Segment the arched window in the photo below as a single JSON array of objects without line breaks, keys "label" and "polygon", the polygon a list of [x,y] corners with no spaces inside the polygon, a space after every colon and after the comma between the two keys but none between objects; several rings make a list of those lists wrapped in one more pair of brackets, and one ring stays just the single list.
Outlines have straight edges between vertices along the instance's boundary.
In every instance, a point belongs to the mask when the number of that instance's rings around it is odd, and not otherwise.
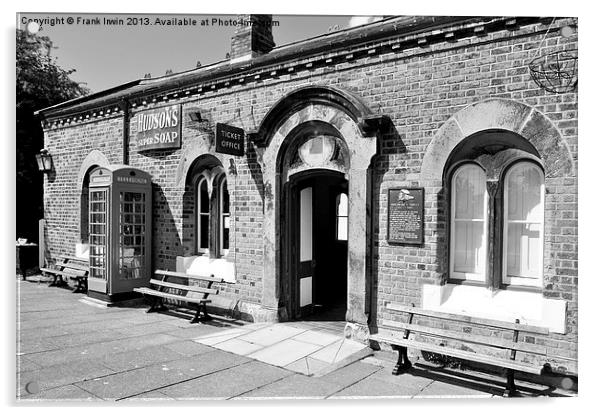
[{"label": "arched window", "polygon": [[504,214],[503,227],[504,237],[503,284],[532,285],[536,286],[541,283],[543,268],[544,190],[544,179],[542,170],[532,162],[522,161],[511,166],[507,171],[504,178]]},{"label": "arched window", "polygon": [[210,200],[208,181],[206,177],[202,175],[197,184],[196,206],[197,216],[197,253],[205,254],[209,252],[210,228],[210,217],[211,215]]},{"label": "arched window", "polygon": [[340,193],[336,199],[336,239],[339,241],[348,241],[348,197],[346,193]]},{"label": "arched window", "polygon": [[479,281],[485,282],[487,254],[487,206],[486,177],[485,172],[479,165],[470,163],[460,166],[453,174],[451,185],[451,227],[450,276],[455,279]]}]

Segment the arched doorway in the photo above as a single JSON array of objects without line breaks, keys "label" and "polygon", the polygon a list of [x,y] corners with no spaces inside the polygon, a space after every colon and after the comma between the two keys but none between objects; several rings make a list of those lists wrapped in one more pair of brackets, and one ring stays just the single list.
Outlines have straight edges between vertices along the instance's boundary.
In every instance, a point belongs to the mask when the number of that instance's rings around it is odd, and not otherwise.
[{"label": "arched doorway", "polygon": [[283,287],[285,291],[280,297],[286,300],[287,314],[294,319],[303,319],[343,321],[347,310],[347,262],[348,240],[348,182],[342,173],[320,169],[301,172],[292,176],[287,184],[284,218],[284,251],[287,252]]}]

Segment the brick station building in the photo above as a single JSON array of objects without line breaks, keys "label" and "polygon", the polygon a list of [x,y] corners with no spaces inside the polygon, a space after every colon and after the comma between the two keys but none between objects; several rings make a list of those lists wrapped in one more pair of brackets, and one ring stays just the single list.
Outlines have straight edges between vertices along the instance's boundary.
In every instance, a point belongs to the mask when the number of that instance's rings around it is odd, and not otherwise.
[{"label": "brick station building", "polygon": [[214,310],[257,321],[302,319],[321,308],[346,321],[345,334],[361,340],[388,318],[384,303],[415,304],[424,308],[549,327],[551,335],[531,340],[546,346],[553,369],[576,372],[577,335],[577,92],[549,93],[533,81],[527,64],[539,54],[577,48],[577,35],[561,36],[561,28],[574,24],[574,19],[525,17],[396,17],[282,46],[274,46],[269,16],[241,16],[257,24],[237,26],[228,60],[181,73],[139,80],[39,111],[54,166],[44,183],[45,255],[50,263],[58,254],[89,256],[88,192],[91,172],[98,167],[126,165],[149,173],[152,183],[152,263],[152,269],[213,273],[226,279],[213,303]]}]

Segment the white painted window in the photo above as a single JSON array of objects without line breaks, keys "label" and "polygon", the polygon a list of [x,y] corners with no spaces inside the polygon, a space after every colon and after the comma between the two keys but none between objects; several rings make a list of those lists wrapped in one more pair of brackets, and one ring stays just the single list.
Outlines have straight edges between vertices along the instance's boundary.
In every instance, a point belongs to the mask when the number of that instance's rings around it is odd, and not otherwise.
[{"label": "white painted window", "polygon": [[532,162],[519,162],[510,167],[504,177],[504,251],[503,284],[539,286],[542,280],[543,270],[544,190],[544,179],[542,170]]},{"label": "white painted window", "polygon": [[344,193],[340,193],[336,199],[336,239],[339,241],[348,241],[348,196]]},{"label": "white painted window", "polygon": [[476,164],[464,164],[457,169],[452,177],[451,234],[450,275],[454,279],[458,279],[485,282],[485,278],[487,255],[487,203],[486,176],[484,170]]}]

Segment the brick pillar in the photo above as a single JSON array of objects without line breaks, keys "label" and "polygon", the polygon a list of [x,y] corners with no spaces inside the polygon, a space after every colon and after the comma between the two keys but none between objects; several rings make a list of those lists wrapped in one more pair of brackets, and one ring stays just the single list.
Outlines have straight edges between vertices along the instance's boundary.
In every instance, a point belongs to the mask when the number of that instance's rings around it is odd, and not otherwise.
[{"label": "brick pillar", "polygon": [[245,60],[270,52],[275,46],[272,33],[272,15],[238,15],[236,21],[243,23],[236,26],[236,30],[234,35],[231,39],[231,45],[230,60]]}]

